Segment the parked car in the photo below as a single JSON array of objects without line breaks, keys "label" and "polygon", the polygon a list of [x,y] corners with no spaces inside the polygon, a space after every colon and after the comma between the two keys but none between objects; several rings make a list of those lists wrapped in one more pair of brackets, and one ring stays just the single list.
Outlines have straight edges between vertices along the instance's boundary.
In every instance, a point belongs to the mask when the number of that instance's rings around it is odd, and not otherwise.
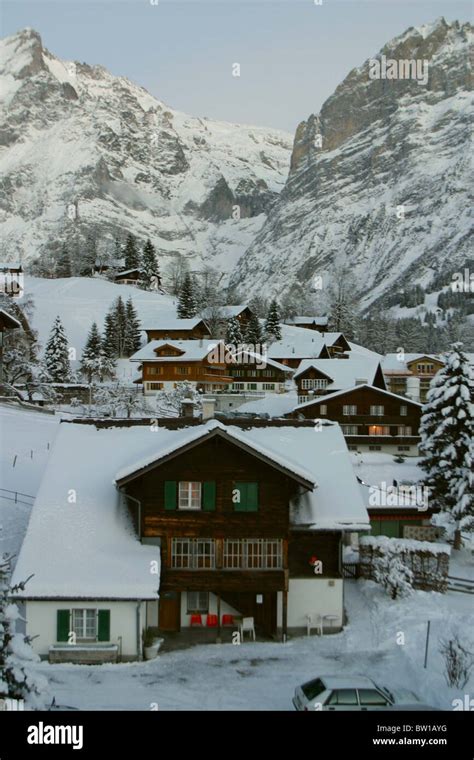
[{"label": "parked car", "polygon": [[344,710],[361,711],[384,710],[436,710],[436,708],[422,703],[419,698],[414,692],[402,689],[393,690],[377,685],[371,678],[360,676],[341,677],[337,676],[320,676],[296,688],[292,703],[297,711],[340,711]]}]

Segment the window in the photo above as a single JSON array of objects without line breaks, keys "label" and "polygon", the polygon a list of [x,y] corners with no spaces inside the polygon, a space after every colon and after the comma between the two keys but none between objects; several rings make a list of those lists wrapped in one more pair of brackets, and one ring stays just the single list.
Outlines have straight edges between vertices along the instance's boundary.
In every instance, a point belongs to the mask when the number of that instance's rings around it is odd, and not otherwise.
[{"label": "window", "polygon": [[358,435],[358,426],[354,425],[341,425],[341,430],[342,428],[343,435],[347,436],[354,435]]},{"label": "window", "polygon": [[327,405],[325,404],[321,404],[319,407],[320,416],[321,415],[327,415]]},{"label": "window", "polygon": [[72,609],[72,626],[71,631],[76,635],[77,639],[87,639],[96,640],[97,634],[97,613],[96,609]]},{"label": "window", "polygon": [[348,450],[351,451],[357,451],[357,445],[349,444],[348,446]]},{"label": "window", "polygon": [[429,374],[433,372],[434,370],[434,365],[431,363],[428,363],[424,364],[419,364],[418,367],[418,372],[422,374]]},{"label": "window", "polygon": [[358,706],[357,694],[355,689],[339,689],[333,691],[330,697],[325,704],[336,706],[334,705],[341,706],[341,705],[348,706]]},{"label": "window", "polygon": [[400,415],[403,416],[407,416],[407,406],[405,405],[401,405],[400,408]]},{"label": "window", "polygon": [[274,370],[266,368],[265,371],[265,375],[268,377],[275,377],[276,373]]},{"label": "window", "polygon": [[302,379],[301,384],[302,389],[323,389],[327,387],[329,381],[326,379]]},{"label": "window", "polygon": [[163,388],[163,383],[157,382],[151,382],[147,383],[147,388],[150,390],[156,390],[156,391],[164,389]]},{"label": "window", "polygon": [[201,482],[193,482],[181,481],[179,484],[179,501],[178,505],[179,509],[192,509],[197,510],[201,509]]},{"label": "window", "polygon": [[241,569],[245,570],[256,569],[265,570],[282,569],[282,541],[278,539],[230,539],[224,541],[224,569]]},{"label": "window", "polygon": [[208,613],[209,609],[209,592],[191,591],[187,591],[187,614],[204,613]]},{"label": "window", "polygon": [[248,372],[248,376],[251,377],[257,377],[257,370],[249,370]]},{"label": "window", "polygon": [[412,430],[411,426],[404,426],[402,425],[397,427],[397,435],[400,436],[411,436],[412,434]]},{"label": "window", "polygon": [[147,368],[147,372],[150,376],[151,375],[163,374],[163,367],[153,366]]},{"label": "window", "polygon": [[308,402],[310,399],[310,397],[306,395],[302,396],[298,396],[298,403],[301,404]]},{"label": "window", "polygon": [[248,383],[247,386],[247,390],[257,390],[257,384],[255,383]]},{"label": "window", "polygon": [[326,687],[323,682],[319,678],[314,680],[303,684],[301,688],[307,699],[310,701],[314,700],[314,699],[325,691],[326,691]]},{"label": "window", "polygon": [[397,449],[399,451],[410,451],[410,446],[406,445],[400,445],[402,446],[398,446]]},{"label": "window", "polygon": [[234,511],[245,512],[254,512],[258,511],[258,483],[254,482],[235,482],[232,494],[232,500],[234,507]]},{"label": "window", "polygon": [[240,369],[232,369],[231,372],[232,376],[237,377],[241,377],[245,376],[245,374],[244,370]]},{"label": "window", "polygon": [[232,383],[231,387],[233,391],[234,390],[244,390],[244,383]]},{"label": "window", "polygon": [[171,565],[173,569],[215,569],[215,542],[211,539],[198,539],[172,538],[171,557]]},{"label": "window", "polygon": [[275,384],[273,383],[263,383],[263,390],[272,391],[274,391],[275,387]]},{"label": "window", "polygon": [[381,446],[379,445],[369,445],[369,451],[381,451]]},{"label": "window", "polygon": [[389,704],[388,699],[375,689],[359,689],[359,699],[361,705],[370,705],[385,706]]},{"label": "window", "polygon": [[357,406],[355,405],[343,405],[343,415],[347,416],[350,415],[356,415],[357,413]]},{"label": "window", "polygon": [[390,430],[389,426],[377,425],[368,425],[368,434],[371,436],[390,436]]},{"label": "window", "polygon": [[176,367],[176,372],[177,374],[186,375],[191,373],[191,368],[189,367]]},{"label": "window", "polygon": [[384,406],[382,405],[371,405],[370,408],[370,414],[374,416],[383,416],[384,414]]}]

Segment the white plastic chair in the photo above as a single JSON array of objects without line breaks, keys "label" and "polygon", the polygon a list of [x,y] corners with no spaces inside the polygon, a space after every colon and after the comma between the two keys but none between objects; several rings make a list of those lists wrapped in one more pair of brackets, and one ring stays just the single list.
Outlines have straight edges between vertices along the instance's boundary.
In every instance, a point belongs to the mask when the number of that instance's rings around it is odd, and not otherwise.
[{"label": "white plastic chair", "polygon": [[243,641],[245,632],[248,632],[252,637],[255,642],[256,638],[254,623],[254,617],[244,617],[241,622],[239,626],[240,636]]},{"label": "white plastic chair", "polygon": [[310,636],[311,634],[311,628],[314,627],[318,630],[319,628],[319,635],[323,635],[323,623],[322,616],[319,614],[312,615],[308,614],[306,615],[307,625],[307,635]]}]

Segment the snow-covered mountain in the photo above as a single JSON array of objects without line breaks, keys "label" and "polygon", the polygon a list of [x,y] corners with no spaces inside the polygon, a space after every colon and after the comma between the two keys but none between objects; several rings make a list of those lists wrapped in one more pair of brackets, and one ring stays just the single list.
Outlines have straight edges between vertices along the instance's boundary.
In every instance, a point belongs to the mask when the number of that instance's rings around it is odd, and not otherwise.
[{"label": "snow-covered mountain", "polygon": [[[47,248],[58,251],[62,240],[74,241],[92,226],[100,239],[113,241],[117,234],[131,232],[143,239],[150,237],[161,255],[181,253],[188,257],[191,270],[209,264],[229,271],[255,236],[287,178],[291,151],[291,136],[278,130],[238,125],[187,116],[166,106],[126,78],[113,76],[104,67],[61,61],[44,48],[39,34],[30,28],[0,42],[0,232],[3,242],[2,259],[31,261]],[[236,218],[235,205],[239,206],[240,220]]]},{"label": "snow-covered mountain", "polygon": [[349,73],[317,115],[312,115],[297,127],[288,181],[257,237],[237,264],[232,280],[242,284],[244,292],[257,293],[263,286],[276,295],[295,281],[310,282],[315,275],[322,275],[323,287],[335,265],[347,265],[365,306],[405,287],[428,282],[434,272],[453,271],[472,254],[472,204],[468,198],[472,180],[472,76],[468,47],[473,43],[472,26],[440,19],[430,25],[411,29],[387,43],[376,57],[394,61],[418,59],[428,63],[428,80],[426,86],[413,79],[372,79],[369,74],[370,59]]}]

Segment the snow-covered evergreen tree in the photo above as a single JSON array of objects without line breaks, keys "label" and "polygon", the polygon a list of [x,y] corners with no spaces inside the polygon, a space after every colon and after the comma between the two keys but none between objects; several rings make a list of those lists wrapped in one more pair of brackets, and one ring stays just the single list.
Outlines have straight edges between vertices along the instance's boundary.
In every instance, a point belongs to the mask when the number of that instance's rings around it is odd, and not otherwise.
[{"label": "snow-covered evergreen tree", "polygon": [[85,346],[83,350],[80,365],[80,370],[89,383],[94,379],[100,379],[102,371],[101,368],[101,353],[102,343],[101,336],[95,321],[91,327]]},{"label": "snow-covered evergreen tree", "polygon": [[140,258],[137,246],[135,239],[133,235],[129,234],[127,238],[124,250],[124,272],[132,269],[140,268]]},{"label": "snow-covered evergreen tree", "polygon": [[125,312],[126,310],[126,318],[124,338],[124,352],[126,356],[130,356],[140,348],[141,342],[141,331],[140,322],[131,297],[129,297],[126,303]]},{"label": "snow-covered evergreen tree", "polygon": [[139,283],[142,288],[149,291],[152,290],[157,290],[161,285],[161,278],[155,249],[149,238],[143,248],[141,270],[141,277]]},{"label": "snow-covered evergreen tree", "polygon": [[121,296],[119,296],[112,307],[112,313],[115,324],[115,342],[118,358],[127,356],[125,344],[127,325],[127,320],[126,307]]},{"label": "snow-covered evergreen tree", "polygon": [[12,587],[10,580],[11,570],[11,557],[5,554],[0,559],[0,698],[8,698],[16,700],[24,700],[25,706],[32,709],[45,709],[49,690],[47,680],[40,674],[35,673],[31,663],[37,663],[41,660],[34,652],[30,646],[31,638],[16,632],[16,625],[20,617],[18,606],[12,601],[12,596],[17,592],[24,589],[27,581]]},{"label": "snow-covered evergreen tree", "polygon": [[115,306],[113,305],[105,317],[103,335],[104,347],[106,343],[107,354],[111,357],[115,359],[119,356],[119,344],[116,324],[115,323],[114,310]]},{"label": "snow-covered evergreen tree", "polygon": [[168,417],[177,417],[181,415],[183,400],[190,400],[193,402],[195,411],[199,411],[202,407],[202,398],[200,393],[189,381],[177,382],[175,389],[168,391],[162,391],[156,394],[156,410],[161,416]]},{"label": "snow-covered evergreen tree", "polygon": [[198,309],[195,284],[189,272],[185,276],[179,293],[177,311],[178,318],[182,319],[195,317]]},{"label": "snow-covered evergreen tree", "polygon": [[85,243],[80,247],[80,254],[79,271],[81,276],[93,276],[94,274],[97,255],[97,239],[94,232],[90,232],[87,236]]},{"label": "snow-covered evergreen tree", "polygon": [[273,299],[270,304],[265,324],[265,334],[268,340],[272,341],[281,340],[282,335],[281,330],[279,309],[277,301]]},{"label": "snow-covered evergreen tree", "polygon": [[45,350],[43,362],[43,374],[44,378],[47,382],[62,383],[66,383],[70,381],[71,377],[71,369],[70,365],[68,343],[66,335],[59,316],[57,316],[52,328]]},{"label": "snow-covered evergreen tree", "polygon": [[102,338],[100,349],[101,365],[101,370],[100,379],[101,381],[113,379],[115,377],[116,367],[116,357],[113,346],[110,345],[106,335],[104,334]]},{"label": "snow-covered evergreen tree", "polygon": [[239,320],[235,317],[231,317],[227,322],[226,336],[225,338],[226,344],[229,344],[237,346],[243,343],[243,337]]},{"label": "snow-covered evergreen tree", "polygon": [[454,549],[461,548],[461,531],[472,526],[474,514],[474,421],[471,400],[474,386],[472,369],[463,351],[461,342],[452,345],[452,350],[446,357],[444,366],[432,380],[426,403],[423,408],[420,429],[421,442],[420,447],[424,457],[420,465],[425,472],[424,484],[429,490],[431,505],[449,513],[455,525],[454,540]]},{"label": "snow-covered evergreen tree", "polygon": [[379,556],[374,559],[373,567],[374,577],[375,581],[382,585],[392,599],[396,599],[401,597],[411,595],[413,588],[413,572],[405,563],[402,554],[395,550],[391,552],[389,548],[384,548]]},{"label": "snow-covered evergreen tree", "polygon": [[55,274],[57,278],[68,278],[72,276],[71,261],[68,249],[67,249],[66,245],[63,245],[60,253],[57,259],[55,270]]},{"label": "snow-covered evergreen tree", "polygon": [[245,343],[250,344],[254,346],[263,342],[263,337],[260,322],[256,314],[252,314],[250,318],[246,327],[244,337]]}]

